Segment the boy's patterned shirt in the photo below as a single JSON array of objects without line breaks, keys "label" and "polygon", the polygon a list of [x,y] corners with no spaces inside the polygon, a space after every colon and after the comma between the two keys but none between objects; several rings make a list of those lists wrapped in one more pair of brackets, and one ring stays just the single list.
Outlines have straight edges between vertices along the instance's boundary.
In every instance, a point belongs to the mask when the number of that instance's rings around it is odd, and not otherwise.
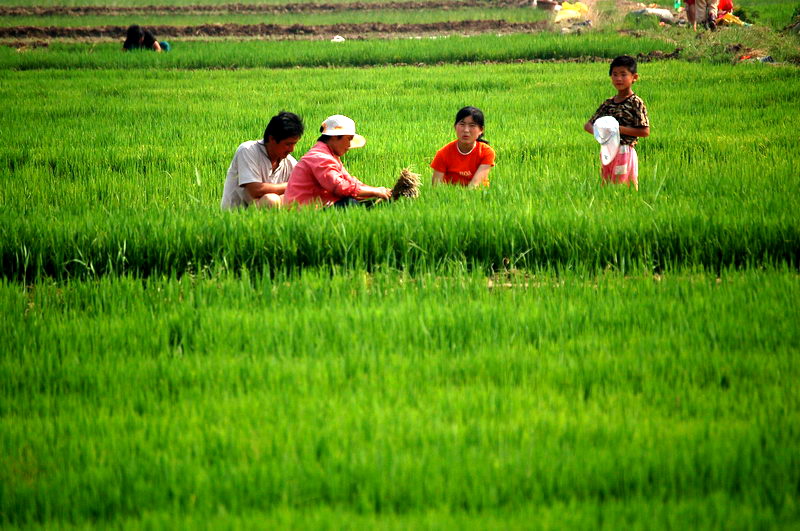
[{"label": "boy's patterned shirt", "polygon": [[[620,103],[615,103],[613,97],[606,100],[601,104],[589,121],[593,124],[599,118],[603,116],[612,116],[618,121],[621,126],[632,127],[649,127],[649,120],[646,107],[642,99],[635,94],[633,94]],[[637,137],[625,135],[620,135],[620,144],[635,146],[638,141]]]}]

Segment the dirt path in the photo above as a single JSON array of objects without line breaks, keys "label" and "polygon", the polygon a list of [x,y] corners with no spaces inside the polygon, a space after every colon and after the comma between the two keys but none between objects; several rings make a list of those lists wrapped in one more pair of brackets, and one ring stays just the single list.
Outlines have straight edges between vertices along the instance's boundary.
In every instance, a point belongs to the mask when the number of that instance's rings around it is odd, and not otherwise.
[{"label": "dirt path", "polygon": [[402,2],[398,1],[377,3],[363,2],[355,2],[335,4],[317,3],[292,3],[280,5],[258,4],[189,5],[179,6],[160,5],[148,6],[88,6],[8,7],[0,6],[0,16],[51,16],[122,15],[138,14],[159,15],[214,14],[267,14],[329,12],[375,10],[404,10],[437,9],[445,10],[480,7],[487,9],[505,7],[526,7],[533,3],[529,0],[442,0],[427,2],[416,1]]},{"label": "dirt path", "polygon": [[[161,39],[184,37],[237,37],[275,39],[328,39],[337,34],[349,39],[402,36],[419,36],[448,34],[515,33],[541,31],[550,26],[548,21],[531,22],[509,22],[502,20],[463,21],[415,24],[395,24],[373,23],[317,25],[290,25],[264,24],[245,25],[239,24],[208,24],[192,26],[173,26],[163,25],[147,26]],[[127,26],[57,27],[18,26],[16,27],[0,27],[0,39],[124,39]]]}]

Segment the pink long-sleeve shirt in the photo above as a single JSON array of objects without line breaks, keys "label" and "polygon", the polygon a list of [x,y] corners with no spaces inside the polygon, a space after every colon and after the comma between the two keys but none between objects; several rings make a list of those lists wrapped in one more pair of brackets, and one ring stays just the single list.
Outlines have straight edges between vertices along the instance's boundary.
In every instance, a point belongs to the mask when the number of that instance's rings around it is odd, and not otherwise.
[{"label": "pink long-sleeve shirt", "polygon": [[293,203],[305,204],[318,201],[327,206],[345,197],[355,197],[360,194],[363,183],[348,173],[341,161],[324,142],[317,142],[301,159],[294,168],[288,182],[283,201],[286,206]]}]

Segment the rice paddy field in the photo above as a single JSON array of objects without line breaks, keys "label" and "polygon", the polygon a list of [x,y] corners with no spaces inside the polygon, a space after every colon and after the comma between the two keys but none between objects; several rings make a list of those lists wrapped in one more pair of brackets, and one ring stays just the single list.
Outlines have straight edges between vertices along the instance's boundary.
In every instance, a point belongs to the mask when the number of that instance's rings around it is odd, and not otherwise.
[{"label": "rice paddy field", "polygon": [[[46,46],[0,46],[0,526],[5,528],[618,529],[794,529],[800,525],[800,274],[800,155],[798,129],[800,70],[791,60],[800,45],[778,22],[695,37],[680,27],[632,34],[608,28],[564,36],[555,28],[529,32],[368,37],[335,44],[325,39],[177,39],[169,54],[124,53],[110,39],[54,40]],[[390,186],[409,165],[424,177],[420,197],[360,210],[219,210],[227,166],[239,143],[260,137],[269,118],[284,108],[303,116],[308,130],[294,152],[298,158],[315,143],[317,124],[333,113],[350,115],[368,144],[343,157],[349,171],[369,184]],[[647,104],[653,132],[639,143],[640,190],[600,184],[597,142],[581,127],[612,90],[607,61],[623,52],[641,57],[635,90]],[[430,188],[430,162],[438,148],[453,139],[453,115],[464,104],[486,112],[486,136],[498,154],[489,189]],[[732,62],[728,52],[666,60],[657,58],[749,41],[764,34],[780,64]],[[539,12],[515,12],[516,20],[546,22]],[[116,22],[76,18],[76,27]],[[439,5],[435,20],[458,20]],[[17,27],[12,16],[0,16],[0,27]],[[790,15],[789,2],[771,2]]]}]

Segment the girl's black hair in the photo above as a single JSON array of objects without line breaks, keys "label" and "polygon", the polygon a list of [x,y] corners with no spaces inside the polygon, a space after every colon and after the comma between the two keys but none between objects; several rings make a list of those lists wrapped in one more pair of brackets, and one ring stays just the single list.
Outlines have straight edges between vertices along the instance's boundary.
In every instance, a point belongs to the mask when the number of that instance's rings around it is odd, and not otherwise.
[{"label": "girl's black hair", "polygon": [[[473,121],[479,125],[483,130],[485,121],[483,112],[478,108],[471,106],[465,106],[458,111],[455,118],[454,125],[456,124],[468,116],[472,117]],[[483,132],[476,141],[488,144],[490,143],[484,138]]]}]

